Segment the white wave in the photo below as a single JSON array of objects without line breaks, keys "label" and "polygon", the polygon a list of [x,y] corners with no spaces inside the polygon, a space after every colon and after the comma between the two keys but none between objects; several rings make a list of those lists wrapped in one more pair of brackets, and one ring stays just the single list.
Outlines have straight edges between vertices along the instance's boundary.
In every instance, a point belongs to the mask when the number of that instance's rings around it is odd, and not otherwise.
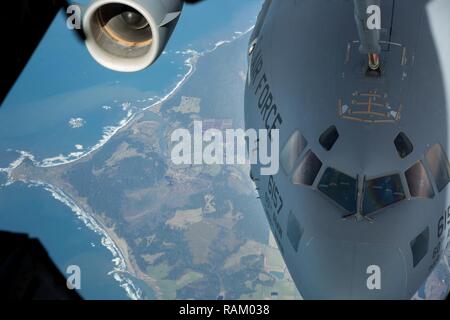
[{"label": "white wave", "polygon": [[215,46],[216,47],[218,47],[224,44],[229,43],[229,41],[220,41],[216,43]]},{"label": "white wave", "polygon": [[124,111],[128,111],[131,107],[132,106],[131,102],[126,102],[122,103],[122,110]]},{"label": "white wave", "polygon": [[29,181],[29,186],[36,187],[41,187],[51,193],[52,197],[69,207],[84,224],[84,225],[97,234],[101,235],[101,244],[109,250],[114,258],[111,260],[114,264],[114,269],[107,274],[112,275],[114,278],[126,292],[130,299],[138,300],[142,299],[142,292],[126,274],[129,274],[125,261],[125,259],[121,251],[106,231],[102,228],[101,224],[94,219],[91,215],[86,212],[79,206],[66,194],[61,190],[49,184],[35,181]]},{"label": "white wave", "polygon": [[79,118],[71,118],[68,122],[69,126],[74,129],[82,128],[85,124],[86,122],[83,118],[77,117]]},{"label": "white wave", "polygon": [[117,126],[108,126],[103,128],[103,133],[102,137],[99,142],[90,148],[86,151],[82,152],[77,152],[71,153],[67,155],[59,155],[55,157],[47,158],[36,164],[39,167],[53,167],[74,162],[89,155],[94,152],[105,144],[119,131],[124,127],[133,119],[136,114],[131,110],[129,110],[126,117],[119,122]]},{"label": "white wave", "polygon": [[11,176],[11,173],[18,167],[27,159],[29,159],[35,166],[37,163],[34,156],[30,153],[25,151],[15,151],[20,154],[19,158],[18,158],[11,163],[9,165],[7,168],[0,168],[0,172],[6,173],[7,177],[7,180],[5,184],[0,185],[1,186],[8,186],[15,182],[14,181]]},{"label": "white wave", "polygon": [[75,147],[76,149],[80,151],[84,149],[84,146],[80,144],[76,144]]}]

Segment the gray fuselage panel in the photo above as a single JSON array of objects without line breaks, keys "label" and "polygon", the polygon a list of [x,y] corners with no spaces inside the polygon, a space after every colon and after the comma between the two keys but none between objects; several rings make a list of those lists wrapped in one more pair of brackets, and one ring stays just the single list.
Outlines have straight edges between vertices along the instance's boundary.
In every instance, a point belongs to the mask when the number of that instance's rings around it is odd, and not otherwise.
[{"label": "gray fuselage panel", "polygon": [[[249,66],[245,102],[246,128],[280,129],[280,152],[297,130],[308,144],[295,159],[292,170],[281,168],[275,176],[260,176],[260,165],[252,165],[252,171],[269,223],[291,274],[301,294],[306,298],[406,299],[412,296],[429,275],[447,245],[450,217],[447,209],[449,205],[449,184],[441,190],[433,177],[433,168],[426,156],[437,144],[447,156],[450,152],[448,137],[448,109],[450,64],[442,59],[444,50],[438,46],[444,35],[450,35],[450,1],[402,0],[382,2],[382,30],[381,75],[367,74],[367,56],[360,54],[358,35],[353,14],[353,2],[343,0],[266,1],[266,8],[260,16],[250,43],[254,48],[249,56]],[[354,206],[368,213],[358,215],[323,193],[325,172],[331,168],[339,171],[363,186],[362,192],[372,192],[372,203],[365,199]],[[405,172],[418,162],[422,164],[430,181],[434,196],[428,198],[416,197],[409,190]],[[293,176],[311,152],[319,159],[321,165],[312,185],[295,184]],[[339,136],[329,151],[318,141],[325,131],[333,125]],[[413,145],[402,158],[394,142],[401,132]],[[381,288],[371,288],[369,277],[378,267],[381,275]],[[441,34],[432,23],[434,14],[447,10],[447,20],[440,19]],[[393,192],[392,199],[379,199],[378,188],[393,188],[400,189]],[[389,177],[390,187],[378,183],[377,177]],[[329,184],[330,192],[339,193],[335,185]],[[306,166],[302,174],[311,174],[312,168]],[[382,201],[393,204],[376,207]]]}]

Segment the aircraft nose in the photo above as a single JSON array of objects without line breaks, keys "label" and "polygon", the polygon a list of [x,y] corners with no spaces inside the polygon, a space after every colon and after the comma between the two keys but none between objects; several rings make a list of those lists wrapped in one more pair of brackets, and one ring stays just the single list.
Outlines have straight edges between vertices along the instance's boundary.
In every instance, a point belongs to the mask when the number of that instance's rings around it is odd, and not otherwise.
[{"label": "aircraft nose", "polygon": [[378,244],[360,243],[323,238],[312,238],[298,253],[303,259],[296,259],[302,264],[297,275],[293,274],[293,278],[298,277],[299,281],[298,286],[302,295],[305,299],[399,299],[408,298],[406,290],[406,271],[403,256],[398,249],[388,246]]}]

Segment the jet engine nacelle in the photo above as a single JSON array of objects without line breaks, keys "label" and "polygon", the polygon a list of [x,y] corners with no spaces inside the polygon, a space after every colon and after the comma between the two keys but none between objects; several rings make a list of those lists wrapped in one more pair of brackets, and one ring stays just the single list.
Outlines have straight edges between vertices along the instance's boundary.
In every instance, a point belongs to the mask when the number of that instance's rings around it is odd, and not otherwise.
[{"label": "jet engine nacelle", "polygon": [[89,52],[98,63],[112,70],[124,72],[134,72],[144,69],[153,63],[160,55],[164,49],[175,27],[182,10],[183,0],[93,0],[86,9],[83,19],[83,27],[86,38],[86,45]]}]

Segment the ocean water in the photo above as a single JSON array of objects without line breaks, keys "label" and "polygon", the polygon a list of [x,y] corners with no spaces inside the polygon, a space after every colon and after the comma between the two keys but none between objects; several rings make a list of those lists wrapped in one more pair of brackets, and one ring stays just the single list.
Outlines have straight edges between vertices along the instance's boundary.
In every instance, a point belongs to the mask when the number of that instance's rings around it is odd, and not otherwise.
[{"label": "ocean water", "polygon": [[27,158],[39,166],[55,166],[76,160],[103,146],[116,132],[130,121],[139,113],[157,103],[166,100],[171,93],[185,83],[194,69],[193,61],[250,32],[263,0],[209,0],[195,6],[186,6],[170,42],[161,58],[150,69],[131,74],[115,73],[96,64],[72,32],[65,27],[65,19],[62,12],[55,20],[27,66],[0,109],[0,230],[27,233],[40,239],[62,272],[71,264],[80,265],[82,272],[82,296],[88,299],[137,299],[142,297],[142,293],[151,298],[152,292],[140,282],[124,273],[125,269],[120,253],[111,240],[92,219],[79,209],[68,196],[50,186],[8,183],[8,172]]},{"label": "ocean water", "polygon": [[71,209],[62,203],[54,200],[47,191],[39,187],[29,187],[22,183],[17,183],[1,190],[0,195],[0,223],[1,229],[19,233],[27,233],[30,237],[38,238],[48,251],[50,256],[64,275],[69,265],[78,265],[81,269],[81,289],[80,293],[83,297],[91,299],[128,299],[126,291],[122,289],[112,275],[107,275],[111,270],[111,253],[101,245],[101,236],[87,228],[83,222],[75,216]]},{"label": "ocean water", "polygon": [[[65,27],[65,18],[62,13],[57,17],[20,78],[17,82],[0,109],[0,159],[10,157],[9,152],[19,150],[30,152],[39,162],[52,157],[45,165],[52,165],[64,162],[63,158],[73,160],[97,145],[101,140],[105,141],[139,111],[148,107],[162,99],[182,81],[192,68],[189,58],[201,55],[239,36],[254,24],[262,0],[222,0],[220,1],[209,1],[193,6],[186,5],[176,29],[164,53],[152,67],[140,72],[129,74],[110,71],[97,64],[89,55],[83,44],[79,42],[74,33]],[[78,126],[71,125],[71,120],[80,120]]]}]

